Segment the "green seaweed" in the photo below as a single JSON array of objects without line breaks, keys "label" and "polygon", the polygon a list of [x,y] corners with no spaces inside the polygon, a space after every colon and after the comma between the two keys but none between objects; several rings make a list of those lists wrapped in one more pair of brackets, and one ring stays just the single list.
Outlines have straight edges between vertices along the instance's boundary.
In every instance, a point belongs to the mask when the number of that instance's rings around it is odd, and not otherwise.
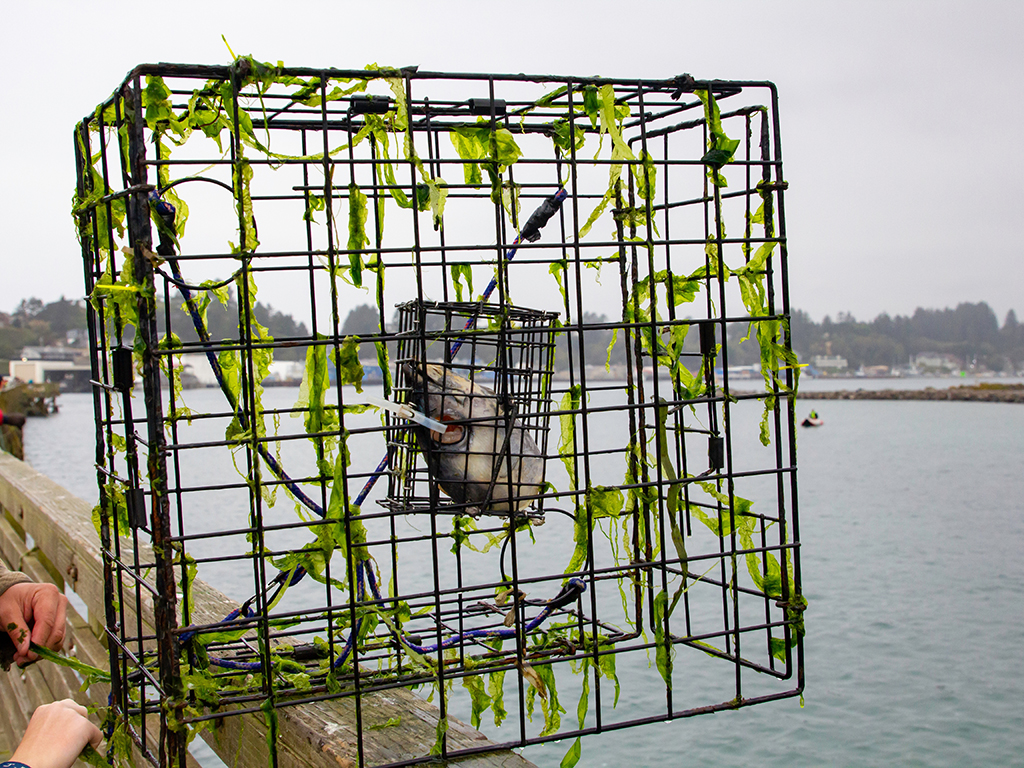
[{"label": "green seaweed", "polygon": [[349,273],[353,284],[357,287],[362,287],[362,278],[363,260],[360,251],[369,244],[366,232],[367,210],[367,197],[354,182],[349,187],[349,233],[348,244],[350,269]]},{"label": "green seaweed", "polygon": [[731,162],[740,143],[739,139],[731,139],[726,135],[722,126],[720,110],[711,90],[698,89],[695,94],[704,106],[705,119],[709,135],[708,150],[701,160],[710,167],[707,173],[708,177],[716,187],[723,188],[727,186],[727,180],[720,170],[725,164]]}]

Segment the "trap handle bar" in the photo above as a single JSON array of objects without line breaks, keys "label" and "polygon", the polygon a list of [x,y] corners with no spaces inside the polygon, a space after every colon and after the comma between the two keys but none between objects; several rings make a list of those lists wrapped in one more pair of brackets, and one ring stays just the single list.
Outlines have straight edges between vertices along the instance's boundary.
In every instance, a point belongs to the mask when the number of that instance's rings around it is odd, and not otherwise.
[{"label": "trap handle bar", "polygon": [[[162,198],[159,191],[153,189],[149,196],[150,205],[156,216],[159,238],[158,255],[167,258],[172,272],[171,282],[177,286],[184,300],[200,342],[207,348],[205,353],[221,389],[238,418],[242,429],[246,429],[244,414],[238,412],[238,403],[226,382],[217,356],[210,347],[211,340],[188,284],[184,280],[175,257],[176,236],[175,229],[176,208]],[[536,242],[540,237],[541,230],[560,209],[568,194],[561,186],[556,193],[545,199],[531,215],[503,258],[509,262],[515,255],[521,242]],[[274,474],[278,476],[298,500],[320,518],[326,517],[323,508],[309,497],[287,473],[269,450],[261,444],[256,444],[257,451]],[[363,503],[377,481],[386,471],[394,452],[390,448],[353,502],[357,507]],[[297,584],[305,575],[305,569],[298,567],[292,571],[280,571],[268,586],[276,587],[273,601],[285,587]],[[250,613],[249,607],[255,596],[240,608],[228,615],[222,623],[228,623]],[[486,303],[497,286],[497,274],[490,281],[480,299],[480,305]],[[464,340],[460,339],[451,346],[450,355],[454,356],[462,346]],[[186,641],[195,635],[194,631],[181,634],[181,640]],[[466,321],[465,329],[469,329],[476,319],[475,315]],[[352,636],[344,655],[350,651]],[[361,578],[358,592],[363,592]],[[371,585],[375,586],[371,570]],[[547,618],[543,611],[539,619]]]}]

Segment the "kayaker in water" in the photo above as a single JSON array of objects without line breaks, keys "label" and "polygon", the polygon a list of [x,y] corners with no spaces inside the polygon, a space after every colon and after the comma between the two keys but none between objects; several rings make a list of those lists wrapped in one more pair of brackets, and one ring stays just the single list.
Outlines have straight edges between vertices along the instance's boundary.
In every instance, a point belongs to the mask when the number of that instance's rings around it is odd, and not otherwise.
[{"label": "kayaker in water", "polygon": [[807,418],[806,418],[801,422],[801,426],[805,427],[820,426],[824,423],[818,414],[816,410],[812,410]]}]

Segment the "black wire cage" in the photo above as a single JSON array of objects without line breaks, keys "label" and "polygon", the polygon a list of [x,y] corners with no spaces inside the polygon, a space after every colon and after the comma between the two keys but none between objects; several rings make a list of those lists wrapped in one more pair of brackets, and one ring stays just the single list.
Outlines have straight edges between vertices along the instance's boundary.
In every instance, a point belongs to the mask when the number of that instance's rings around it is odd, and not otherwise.
[{"label": "black wire cage", "polygon": [[[262,712],[276,766],[277,711],[327,700],[352,701],[355,711],[354,765],[409,765],[488,749],[526,746],[799,695],[803,689],[803,620],[797,512],[794,395],[799,367],[790,345],[783,179],[776,91],[772,83],[432,73],[411,69],[330,70],[287,68],[243,58],[228,66],[141,65],[76,129],[77,185],[75,204],[88,295],[102,539],[108,608],[105,620],[112,676],[111,724],[156,766],[184,766],[189,738],[215,722]],[[438,711],[431,750],[384,759],[368,747],[367,696],[404,687],[430,696]],[[457,744],[444,724],[466,718],[490,738],[486,747]],[[580,759],[577,738],[564,765]]]}]

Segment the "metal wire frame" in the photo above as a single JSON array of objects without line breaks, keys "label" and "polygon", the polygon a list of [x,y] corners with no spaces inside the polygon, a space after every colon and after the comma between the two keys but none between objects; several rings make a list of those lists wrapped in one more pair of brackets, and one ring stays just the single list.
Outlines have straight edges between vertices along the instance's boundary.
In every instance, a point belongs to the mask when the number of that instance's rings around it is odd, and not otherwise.
[{"label": "metal wire frame", "polygon": [[[768,393],[745,393],[730,380],[731,328],[789,318],[783,178],[775,88],[770,83],[480,75],[400,71],[413,139],[431,175],[448,174],[448,210],[486,202],[489,190],[456,180],[466,162],[443,147],[440,139],[479,116],[525,140],[550,135],[558,117],[593,142],[600,130],[578,110],[590,87],[610,86],[631,112],[621,128],[631,147],[646,151],[660,177],[659,198],[638,199],[635,164],[626,163],[626,185],[614,202],[614,234],[580,237],[581,224],[605,192],[584,169],[615,166],[580,152],[573,141],[561,155],[524,154],[504,175],[528,210],[564,184],[569,200],[537,244],[522,243],[513,269],[507,257],[519,214],[493,203],[493,244],[450,240],[447,227],[433,234],[412,206],[402,242],[372,226],[373,241],[361,249],[342,248],[338,225],[328,214],[325,240],[310,216],[301,240],[255,248],[246,243],[246,212],[237,210],[237,252],[171,250],[170,269],[145,256],[154,246],[149,210],[170,187],[200,179],[237,192],[231,169],[241,163],[240,114],[268,136],[289,135],[300,150],[295,157],[247,156],[255,177],[296,168],[299,178],[251,196],[262,227],[276,206],[344,205],[351,195],[342,176],[365,191],[375,223],[396,189],[415,199],[419,182],[412,164],[386,157],[372,135],[357,153],[350,140],[364,126],[366,104],[352,97],[328,101],[328,81],[368,75],[365,71],[288,69],[289,75],[320,78],[321,103],[306,107],[276,87],[250,100],[240,90],[248,64],[231,67],[148,65],[134,69],[117,93],[76,129],[79,196],[103,190],[79,215],[93,230],[82,242],[87,291],[102,281],[104,264],[117,276],[129,258],[140,283],[153,286],[162,309],[140,299],[135,337],[127,332],[122,304],[97,294],[90,320],[101,505],[116,506],[121,492],[131,525],[102,519],[114,703],[122,712],[159,714],[161,753],[146,755],[156,766],[184,764],[184,744],[167,726],[165,700],[182,712],[181,658],[196,664],[195,638],[225,629],[224,622],[197,624],[190,614],[189,557],[200,566],[249,563],[253,596],[231,620],[231,629],[250,628],[268,641],[298,643],[289,653],[314,675],[311,689],[292,693],[261,645],[245,637],[208,644],[207,653],[222,660],[226,679],[237,669],[262,671],[260,689],[222,696],[238,712],[256,711],[269,696],[278,707],[342,695],[360,697],[375,690],[429,683],[433,677],[411,663],[407,649],[432,645],[440,682],[473,675],[468,663],[515,674],[517,737],[500,743],[521,746],[797,695],[803,688],[802,644],[791,644],[800,607],[780,606],[765,587],[743,582],[735,563],[753,556],[767,574],[771,559],[792,565],[781,569],[782,594],[800,594],[792,371],[786,368]],[[191,415],[196,424],[220,427],[237,417],[244,427],[308,412],[308,407],[260,406],[255,356],[262,349],[340,349],[344,301],[337,281],[322,278],[360,251],[412,279],[405,286],[415,297],[395,329],[386,315],[384,280],[376,282],[380,333],[359,335],[360,348],[378,344],[393,349],[392,362],[426,361],[429,342],[454,337],[451,264],[497,270],[494,303],[471,310],[507,316],[525,303],[518,275],[549,267],[565,284],[558,331],[518,347],[530,376],[517,380],[510,359],[484,367],[501,387],[527,380],[519,412],[537,436],[549,471],[568,460],[577,483],[539,492],[532,509],[555,527],[585,509],[587,558],[574,576],[582,586],[567,597],[558,590],[570,573],[537,571],[528,545],[512,534],[498,551],[469,565],[467,551],[456,547],[451,584],[443,551],[452,538],[431,513],[427,532],[401,526],[409,510],[447,506],[417,458],[411,432],[391,416],[380,426],[357,424],[339,407],[336,428],[312,435],[320,462],[335,437],[389,444],[389,494],[377,512],[364,505],[360,517],[373,532],[365,544],[394,582],[394,594],[382,595],[373,569],[323,567],[327,584],[317,598],[275,603],[297,572],[275,576],[262,553],[281,558],[302,550],[286,537],[331,524],[315,518],[282,523],[265,503],[262,491],[285,487],[313,513],[329,509],[332,478],[316,467],[273,469],[273,450],[311,437],[288,429],[253,435],[241,449],[233,439],[198,438],[179,416],[181,394],[161,387],[161,369],[173,377],[180,353],[233,354],[241,361],[239,401]],[[619,718],[608,708],[598,664],[608,656],[628,657],[670,647],[720,658],[734,669],[733,696],[706,705],[688,700],[666,681],[664,707]],[[147,145],[143,77],[166,77],[177,110],[209,80],[229,83],[235,130],[226,156],[165,157]],[[592,659],[593,724],[541,735],[527,723],[523,663],[550,662],[561,680],[580,658]],[[162,349],[163,332],[189,325],[171,306],[212,269],[237,278],[239,334],[223,342],[199,338]],[[248,282],[308,275],[308,334],[262,342],[251,330]],[[706,246],[733,253],[766,243],[779,245],[765,265],[766,315],[752,318],[717,276]],[[630,471],[615,487],[634,499],[627,557],[609,560],[600,550],[586,492],[609,484],[612,459]],[[723,105],[722,120],[743,137],[725,190],[708,184],[702,157],[708,138],[695,88],[708,88]],[[774,457],[747,466],[735,451],[752,436],[733,429],[734,410],[768,398]],[[587,334],[612,330],[624,341],[625,388],[595,382]],[[693,327],[701,341],[680,358],[699,370],[705,386],[699,395],[644,344]],[[603,322],[587,321],[586,267],[617,267],[621,310]],[[704,268],[702,317],[682,317],[669,279],[659,300],[655,273],[689,274],[699,247]],[[193,509],[222,492],[247,498],[246,523],[195,530]],[[761,503],[755,547],[742,546],[737,533],[737,483],[772,486]],[[700,541],[699,509],[719,522],[713,546],[673,558],[668,528],[672,495],[678,495],[676,522],[688,542]],[[188,456],[237,449],[243,479],[200,480]],[[366,609],[396,610],[401,601],[410,610],[400,638],[379,625],[360,643],[351,642]],[[543,621],[573,626],[578,642],[531,650],[526,627],[543,613]],[[511,588],[516,647],[501,651],[481,644],[487,633],[503,626],[511,608],[494,602],[495,591]],[[399,552],[426,554],[431,578],[399,589]],[[131,342],[141,349],[142,402],[129,396],[121,350]],[[676,581],[689,586],[677,594],[682,615],[663,615],[660,634],[652,623],[656,596]],[[570,419],[577,436],[571,448],[548,446],[546,419]],[[378,476],[376,469],[343,467],[342,507],[350,508],[349,491]],[[505,535],[517,519],[485,518],[466,540]],[[794,684],[749,695],[745,668]],[[625,590],[629,611],[607,611],[606,585]],[[447,317],[440,332],[412,318],[429,306]],[[564,379],[545,380],[555,347],[565,356]],[[771,228],[756,232],[750,214],[762,199]],[[477,376],[476,354],[443,362]],[[764,662],[739,648],[746,637],[763,641]],[[157,611],[154,630],[143,625],[141,605],[151,599]],[[536,103],[554,87],[565,87],[562,105]],[[128,236],[121,240],[112,221],[123,204]],[[338,379],[332,387],[340,407],[353,397]],[[409,171],[406,180],[384,178],[387,163]],[[346,153],[329,153],[336,136],[350,138]],[[773,656],[772,637],[786,639],[783,660]],[[599,432],[615,420],[626,423],[611,439]],[[134,737],[145,746],[147,719],[140,718]],[[700,482],[714,484],[719,498],[698,494]],[[160,168],[176,179],[170,184],[152,184]],[[663,308],[640,319],[642,300]],[[727,110],[730,99],[768,96]],[[413,393],[398,368],[398,393]],[[198,553],[209,541],[225,545],[211,554]],[[222,712],[182,718],[186,721],[228,716]],[[708,606],[716,604],[720,617],[711,627]],[[651,288],[645,300],[637,289],[647,278]],[[250,547],[224,548],[247,536]],[[735,211],[745,215],[736,236]],[[135,249],[121,260],[124,241]],[[403,479],[394,467],[413,467]]]}]

